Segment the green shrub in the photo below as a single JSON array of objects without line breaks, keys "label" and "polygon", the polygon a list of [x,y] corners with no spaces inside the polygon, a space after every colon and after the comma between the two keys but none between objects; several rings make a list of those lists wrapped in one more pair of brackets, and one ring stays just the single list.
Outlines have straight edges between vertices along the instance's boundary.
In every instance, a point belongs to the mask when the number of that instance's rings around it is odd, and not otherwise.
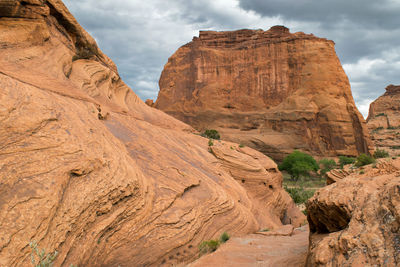
[{"label": "green shrub", "polygon": [[352,164],[355,163],[356,159],[356,158],[353,157],[339,156],[339,164],[342,169],[344,165]]},{"label": "green shrub", "polygon": [[209,241],[204,241],[199,245],[199,249],[201,254],[204,254],[216,251],[217,249],[220,245],[220,241],[218,240],[207,240]]},{"label": "green shrub", "polygon": [[218,240],[211,240],[203,241],[199,246],[200,253],[203,254],[210,253],[216,251],[220,245],[226,242],[230,239],[230,235],[226,232],[223,232]]},{"label": "green shrub", "polygon": [[224,243],[230,239],[230,235],[226,232],[225,231],[222,235],[221,233],[220,239],[219,239],[221,243]]},{"label": "green shrub", "polygon": [[217,130],[212,129],[208,130],[208,129],[204,131],[201,135],[201,136],[206,137],[212,139],[218,140],[220,139],[220,135]]},{"label": "green shrub", "polygon": [[213,140],[214,139],[209,139],[208,144],[208,146],[213,146],[214,145]]},{"label": "green shrub", "polygon": [[357,157],[357,159],[355,163],[355,166],[359,167],[370,164],[375,162],[375,159],[374,158],[370,156],[365,154],[361,154],[361,155]]},{"label": "green shrub", "polygon": [[239,144],[239,147],[242,148],[245,146],[243,144]]},{"label": "green shrub", "polygon": [[394,149],[400,149],[400,146],[392,146],[389,148]]},{"label": "green shrub", "polygon": [[54,261],[57,256],[58,252],[56,251],[52,253],[48,253],[43,249],[40,250],[37,243],[35,241],[31,241],[29,244],[32,250],[31,255],[31,261],[34,267],[49,267],[53,266]]},{"label": "green shrub", "polygon": [[389,153],[386,151],[382,149],[383,150],[377,149],[374,153],[374,158],[384,158],[389,157]]},{"label": "green shrub", "polygon": [[321,170],[321,174],[324,175],[331,170],[336,167],[336,162],[334,160],[330,159],[321,159],[319,162],[319,163]]},{"label": "green shrub", "polygon": [[299,179],[300,175],[305,175],[309,174],[310,171],[316,171],[320,168],[319,167],[316,161],[312,156],[302,152],[295,150],[295,151],[288,155],[279,166],[279,170],[285,170],[291,175],[292,179],[297,180]]},{"label": "green shrub", "polygon": [[376,117],[385,116],[385,113],[380,113],[376,115],[374,116]]},{"label": "green shrub", "polygon": [[315,191],[316,190],[306,190],[303,188],[289,188],[286,186],[284,186],[284,188],[289,194],[296,204],[303,204],[310,198],[314,195]]}]

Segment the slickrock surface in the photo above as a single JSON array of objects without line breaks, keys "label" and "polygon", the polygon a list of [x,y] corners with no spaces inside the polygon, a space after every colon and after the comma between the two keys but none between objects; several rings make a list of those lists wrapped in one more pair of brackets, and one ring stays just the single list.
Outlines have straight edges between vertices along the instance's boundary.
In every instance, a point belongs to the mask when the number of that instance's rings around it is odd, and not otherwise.
[{"label": "slickrock surface", "polygon": [[29,241],[34,240],[48,252],[59,251],[55,266],[151,266],[170,265],[185,261],[189,262],[198,256],[198,243],[216,237],[225,231],[235,236],[253,233],[264,227],[276,228],[289,221],[296,227],[305,219],[281,186],[282,176],[270,159],[248,148],[239,149],[237,144],[217,143],[208,151],[208,140],[194,134],[191,127],[143,103],[120,78],[113,62],[99,50],[95,42],[80,26],[60,0],[0,1],[0,266],[31,266]]},{"label": "slickrock surface", "polygon": [[357,109],[353,100],[348,79],[336,55],[333,42],[300,32],[291,34],[288,29],[282,26],[274,26],[269,31],[257,30],[242,30],[226,32],[201,31],[199,37],[194,37],[193,41],[181,47],[169,59],[159,80],[160,90],[155,107],[191,125],[197,130],[216,129],[221,133],[223,139],[245,144],[278,160],[295,149],[307,151],[320,156],[355,155],[369,151],[370,143],[365,121]]},{"label": "slickrock surface", "polygon": [[216,252],[202,257],[200,259],[189,265],[190,267],[215,266],[244,267],[260,266],[265,267],[275,267],[279,266],[296,267],[303,267],[306,260],[308,241],[308,225],[295,230],[292,236],[288,236],[284,234],[275,233],[274,235],[266,236],[258,234],[254,234],[242,237],[236,237],[231,239],[220,247]]},{"label": "slickrock surface", "polygon": [[391,156],[396,156],[400,155],[400,86],[390,85],[386,87],[386,92],[376,100],[371,103],[367,120],[367,124],[371,135],[372,140],[377,148],[386,150]]},{"label": "slickrock surface", "polygon": [[335,183],[321,189],[307,202],[308,218],[310,229],[310,245],[307,266],[400,266],[400,159],[392,160],[380,160],[376,165],[369,165],[350,173],[344,178]]}]

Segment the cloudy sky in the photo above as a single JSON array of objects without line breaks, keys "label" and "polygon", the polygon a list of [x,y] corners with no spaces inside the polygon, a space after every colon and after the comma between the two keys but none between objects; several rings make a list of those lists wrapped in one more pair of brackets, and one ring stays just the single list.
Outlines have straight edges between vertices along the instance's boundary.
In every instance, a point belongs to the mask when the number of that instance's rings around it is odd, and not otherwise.
[{"label": "cloudy sky", "polygon": [[356,103],[363,115],[367,116],[369,103],[381,95],[388,84],[400,84],[400,0],[228,0],[101,0],[64,0],[64,2],[80,23],[97,41],[101,49],[117,64],[120,74],[126,83],[143,99],[156,99],[158,92],[158,80],[164,65],[172,54],[182,45],[191,41],[193,36],[197,36],[199,30],[232,30],[245,28],[266,30],[275,25],[285,25],[293,32],[299,31],[330,39],[335,41],[337,53],[349,78]]}]

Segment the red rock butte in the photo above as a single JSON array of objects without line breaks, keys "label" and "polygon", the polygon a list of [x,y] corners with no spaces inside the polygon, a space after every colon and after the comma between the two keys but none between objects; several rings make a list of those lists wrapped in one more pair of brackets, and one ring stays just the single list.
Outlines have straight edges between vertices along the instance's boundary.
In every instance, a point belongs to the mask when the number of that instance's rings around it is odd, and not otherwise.
[{"label": "red rock butte", "polygon": [[367,124],[373,141],[376,148],[387,151],[390,156],[398,156],[400,152],[400,85],[388,85],[384,94],[370,104],[369,112],[367,120]]},{"label": "red rock butte", "polygon": [[333,41],[300,32],[292,33],[285,26],[275,26],[267,31],[259,30],[243,30],[219,32],[211,31],[200,31],[199,37],[194,37],[193,41],[179,48],[169,59],[161,75],[159,83],[160,89],[157,100],[153,106],[191,125],[199,131],[212,128],[220,131],[222,138],[250,146],[278,160],[295,149],[303,150],[318,156],[355,155],[369,152],[371,148],[368,132],[363,118],[355,106],[348,79],[335,52]]}]

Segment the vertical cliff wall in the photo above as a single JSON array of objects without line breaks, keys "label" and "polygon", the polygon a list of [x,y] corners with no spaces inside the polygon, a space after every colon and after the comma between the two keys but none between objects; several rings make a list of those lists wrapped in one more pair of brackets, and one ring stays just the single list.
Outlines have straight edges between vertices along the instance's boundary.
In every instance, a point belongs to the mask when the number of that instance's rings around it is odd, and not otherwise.
[{"label": "vertical cliff wall", "polygon": [[367,123],[371,136],[373,142],[376,148],[385,150],[392,156],[398,156],[400,152],[400,86],[392,85],[386,86],[386,92],[376,100],[370,104],[369,114],[367,119]]},{"label": "vertical cliff wall", "polygon": [[209,128],[215,128],[221,132],[223,138],[248,145],[276,159],[280,159],[295,148],[320,156],[354,155],[369,152],[370,143],[364,120],[354,104],[348,79],[336,55],[333,42],[300,32],[292,34],[284,26],[274,26],[269,31],[257,30],[241,30],[229,32],[202,32],[189,43],[178,49],[165,66],[159,81],[160,91],[154,106],[191,125],[198,130]]}]

